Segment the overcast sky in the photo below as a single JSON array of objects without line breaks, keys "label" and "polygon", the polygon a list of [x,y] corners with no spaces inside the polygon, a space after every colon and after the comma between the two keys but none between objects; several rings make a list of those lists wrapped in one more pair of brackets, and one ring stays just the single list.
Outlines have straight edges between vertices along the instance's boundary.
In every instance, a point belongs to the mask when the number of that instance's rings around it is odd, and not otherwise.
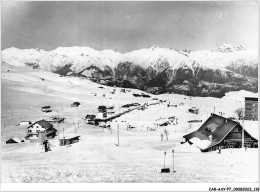
[{"label": "overcast sky", "polygon": [[109,49],[113,49],[122,52],[131,51],[137,49],[150,47],[155,44],[170,48],[198,50],[212,48],[225,43],[246,45],[257,48],[258,38],[258,2],[254,1],[246,2],[2,2],[1,19],[2,38],[1,49],[12,47],[23,48],[42,48],[46,50],[51,50],[58,47],[71,46],[87,46],[98,50]]}]

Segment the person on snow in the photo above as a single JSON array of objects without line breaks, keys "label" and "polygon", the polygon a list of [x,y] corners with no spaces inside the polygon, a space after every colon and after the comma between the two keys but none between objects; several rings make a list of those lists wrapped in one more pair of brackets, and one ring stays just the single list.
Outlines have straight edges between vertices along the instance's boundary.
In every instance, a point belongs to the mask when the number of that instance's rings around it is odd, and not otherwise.
[{"label": "person on snow", "polygon": [[48,140],[46,140],[42,143],[44,144],[45,152],[48,152],[49,150],[49,145]]}]

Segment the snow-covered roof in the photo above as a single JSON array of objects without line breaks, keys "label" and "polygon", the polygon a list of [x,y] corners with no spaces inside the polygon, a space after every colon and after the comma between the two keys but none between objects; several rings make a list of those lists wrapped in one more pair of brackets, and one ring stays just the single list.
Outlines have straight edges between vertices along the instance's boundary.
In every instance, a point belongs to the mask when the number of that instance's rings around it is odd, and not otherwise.
[{"label": "snow-covered roof", "polygon": [[53,127],[53,125],[48,122],[47,121],[43,119],[44,120],[37,121],[29,126],[28,128],[32,127],[33,125],[37,123],[38,124],[42,126],[44,128],[48,129]]},{"label": "snow-covered roof", "polygon": [[14,137],[13,137],[7,140],[7,141],[12,140],[18,143],[20,143],[25,140],[25,138],[21,138],[17,136],[16,136]]},{"label": "snow-covered roof", "polygon": [[[218,115],[214,114],[212,114],[212,116],[208,118],[204,124],[196,131],[195,131],[183,136],[186,139],[190,142],[194,144],[202,150],[205,150],[218,144],[221,142],[234,127],[243,125],[242,124],[242,120],[241,122],[234,121]],[[258,140],[258,121],[244,121],[244,130],[253,138]]]},{"label": "snow-covered roof", "polygon": [[[71,139],[75,138],[80,137],[80,135],[70,134],[65,134],[65,139]],[[62,139],[63,139],[63,135],[62,137],[59,138]]]},{"label": "snow-covered roof", "polygon": [[199,138],[195,137],[191,139],[190,138],[190,142],[191,142],[195,145],[201,149],[205,149],[209,147],[211,145],[211,141],[209,140],[202,140]]},{"label": "snow-covered roof", "polygon": [[21,141],[22,140],[18,137],[13,137],[12,139],[17,142],[20,143]]},{"label": "snow-covered roof", "polygon": [[258,130],[259,128],[258,121],[256,121],[244,120],[244,124],[242,121],[239,121],[240,124],[244,126],[244,130],[248,133],[249,133],[249,135],[258,140],[259,136],[258,135]]}]

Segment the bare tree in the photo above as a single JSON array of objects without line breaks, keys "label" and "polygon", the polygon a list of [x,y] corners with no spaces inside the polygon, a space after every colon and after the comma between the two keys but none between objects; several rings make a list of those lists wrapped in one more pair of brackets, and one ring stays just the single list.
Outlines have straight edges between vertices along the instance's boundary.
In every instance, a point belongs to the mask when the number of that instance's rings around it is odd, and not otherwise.
[{"label": "bare tree", "polygon": [[243,116],[243,108],[242,107],[237,109],[233,112],[237,115],[237,116],[239,120],[241,120]]}]

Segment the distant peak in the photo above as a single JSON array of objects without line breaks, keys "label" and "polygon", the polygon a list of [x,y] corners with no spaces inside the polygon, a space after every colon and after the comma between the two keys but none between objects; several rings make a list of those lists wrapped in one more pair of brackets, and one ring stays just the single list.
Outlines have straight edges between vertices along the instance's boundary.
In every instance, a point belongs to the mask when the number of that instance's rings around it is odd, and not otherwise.
[{"label": "distant peak", "polygon": [[156,44],[152,46],[151,49],[153,50],[158,48],[162,48],[160,45]]},{"label": "distant peak", "polygon": [[184,49],[183,52],[185,52],[189,54],[191,53],[191,50],[188,49]]},{"label": "distant peak", "polygon": [[233,45],[225,43],[223,44],[217,48],[215,48],[211,49],[212,53],[213,51],[218,52],[228,53],[233,52],[246,50],[247,48],[246,46],[238,45]]}]

